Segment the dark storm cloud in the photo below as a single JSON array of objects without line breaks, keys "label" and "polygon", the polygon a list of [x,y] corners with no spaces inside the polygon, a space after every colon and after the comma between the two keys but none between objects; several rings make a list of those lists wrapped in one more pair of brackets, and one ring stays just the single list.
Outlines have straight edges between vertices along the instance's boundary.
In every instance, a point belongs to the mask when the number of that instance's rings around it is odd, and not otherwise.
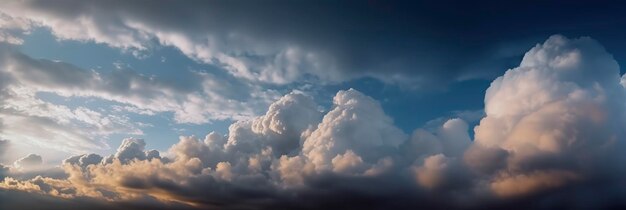
[{"label": "dark storm cloud", "polygon": [[[120,48],[144,50],[157,43],[177,47],[186,55],[204,62],[222,65],[234,75],[248,79],[282,84],[297,81],[307,74],[316,76],[325,80],[339,81],[366,76],[374,77],[391,82],[401,82],[415,87],[439,85],[452,81],[474,78],[492,78],[504,69],[514,66],[532,44],[554,33],[577,34],[581,31],[599,31],[624,25],[624,19],[620,18],[622,5],[602,4],[587,5],[576,1],[558,2],[554,1],[520,2],[464,2],[446,1],[430,2],[408,1],[322,1],[310,2],[288,1],[257,2],[237,1],[163,1],[156,4],[150,1],[126,1],[112,2],[90,1],[26,1],[19,3],[5,3],[5,12],[18,16],[17,10],[23,10],[25,15],[50,27],[57,37],[66,39],[91,40]],[[76,33],[83,29],[88,33]]]}]

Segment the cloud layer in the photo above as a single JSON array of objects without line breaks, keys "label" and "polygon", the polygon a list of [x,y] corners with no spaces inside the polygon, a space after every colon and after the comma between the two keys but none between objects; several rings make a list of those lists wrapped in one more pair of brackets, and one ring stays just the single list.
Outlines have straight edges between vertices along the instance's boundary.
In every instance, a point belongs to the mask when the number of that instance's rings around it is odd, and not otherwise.
[{"label": "cloud layer", "polygon": [[[84,69],[62,62],[31,58],[8,47],[0,47],[0,104],[1,129],[0,137],[22,143],[29,142],[35,145],[71,153],[106,149],[108,145],[103,142],[102,138],[114,134],[143,135],[142,129],[148,125],[130,119],[127,114],[153,115],[157,113],[173,113],[173,122],[199,124],[216,120],[237,119],[248,119],[258,114],[260,107],[264,107],[277,97],[277,93],[270,89],[264,90],[259,87],[225,79],[219,79],[213,74],[198,71],[189,72],[194,77],[184,85],[168,83],[166,78],[140,74],[131,69],[119,68],[106,72]],[[96,109],[83,106],[73,106],[41,99],[41,93],[68,98],[92,99],[104,104],[111,104],[112,109]]]},{"label": "cloud layer", "polygon": [[95,154],[77,155],[65,160],[63,166],[67,178],[36,177],[32,179],[5,178],[0,184],[3,193],[29,192],[42,196],[60,197],[79,202],[111,201],[113,205],[155,205],[159,203],[170,208],[271,209],[279,208],[314,209],[368,208],[372,209],[415,208],[471,209],[476,208],[617,208],[624,205],[623,161],[626,98],[617,63],[598,42],[586,37],[571,40],[556,34],[526,53],[520,65],[494,80],[485,95],[485,116],[474,129],[476,135],[471,139],[468,124],[460,119],[450,119],[433,132],[417,128],[410,136],[397,128],[390,117],[385,114],[379,102],[353,89],[340,91],[334,96],[332,109],[322,113],[311,97],[299,92],[292,92],[275,101],[264,115],[232,123],[226,135],[211,132],[203,138],[184,136],[162,156],[158,151],[145,151],[146,143],[142,139],[129,138],[124,140],[115,154],[105,157]]},{"label": "cloud layer", "polygon": [[[491,28],[483,25],[499,26],[512,30],[509,21],[493,21],[491,17],[484,20],[468,20],[469,14],[482,14],[486,12],[461,5],[452,8],[447,4],[427,4],[407,1],[377,2],[348,1],[343,3],[324,1],[313,3],[278,1],[270,3],[254,3],[238,1],[222,1],[162,2],[158,5],[147,5],[141,2],[60,1],[54,2],[31,0],[27,1],[6,1],[0,4],[0,9],[9,20],[24,20],[26,29],[32,26],[49,28],[56,37],[62,40],[90,41],[121,49],[141,57],[158,45],[169,46],[179,50],[188,57],[200,62],[221,67],[230,74],[245,81],[275,84],[287,84],[313,77],[325,82],[335,82],[366,77],[374,77],[387,82],[419,87],[435,86],[457,80],[491,77],[505,66],[509,66],[525,49],[507,42],[493,42],[501,37],[482,32]],[[498,11],[515,6],[490,3],[481,6]],[[502,15],[504,19],[516,19],[507,15]],[[493,24],[482,24],[488,20]],[[558,9],[566,9],[562,4]]]}]

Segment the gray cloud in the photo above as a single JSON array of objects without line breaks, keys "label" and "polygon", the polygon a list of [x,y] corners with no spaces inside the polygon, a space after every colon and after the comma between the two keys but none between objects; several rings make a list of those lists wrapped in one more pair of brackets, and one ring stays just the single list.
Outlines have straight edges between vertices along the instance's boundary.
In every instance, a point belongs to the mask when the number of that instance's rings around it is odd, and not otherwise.
[{"label": "gray cloud", "polygon": [[82,167],[84,168],[88,166],[89,165],[94,165],[102,162],[103,158],[102,156],[95,154],[82,154],[84,155],[80,155],[72,156],[64,160],[63,159],[63,164],[73,165],[77,165]]},{"label": "gray cloud", "polygon": [[5,14],[0,14],[0,42],[4,42],[9,44],[20,45],[25,41],[21,38],[25,35],[29,34],[31,29],[37,25],[25,18],[16,18],[9,16]]},{"label": "gray cloud", "polygon": [[[325,81],[343,81],[355,78],[374,77],[388,82],[420,87],[435,86],[442,83],[473,78],[490,78],[506,67],[512,66],[529,46],[518,46],[515,41],[525,41],[530,37],[519,35],[511,40],[502,40],[500,33],[483,33],[494,28],[506,28],[512,34],[529,26],[517,28],[504,21],[494,21],[495,17],[467,20],[469,14],[485,14],[484,10],[466,7],[462,4],[452,7],[445,3],[430,5],[417,2],[367,2],[351,1],[340,3],[329,1],[310,3],[283,1],[268,3],[254,3],[239,1],[214,1],[172,2],[166,1],[151,5],[147,5],[140,1],[101,2],[97,1],[62,1],[53,3],[45,1],[10,1],[4,3],[0,8],[11,16],[26,18],[51,29],[54,35],[61,39],[94,41],[126,50],[139,52],[149,50],[155,45],[173,46],[189,57],[201,62],[221,66],[232,75],[251,81],[285,84],[301,80],[311,75]],[[492,3],[483,5],[485,9],[507,9],[510,5]],[[506,13],[496,13],[504,19],[516,19]],[[491,21],[491,25],[482,22]]]},{"label": "gray cloud", "polygon": [[43,164],[43,160],[41,156],[36,154],[30,154],[26,156],[15,161],[14,164],[15,167],[22,170],[29,170],[39,168]]},{"label": "gray cloud", "polygon": [[[5,156],[6,152],[9,148],[10,144],[11,143],[7,140],[0,139],[0,163],[2,163],[5,159],[6,158]],[[2,128],[0,125],[0,130],[1,132]]]},{"label": "gray cloud", "polygon": [[[88,165],[98,163],[97,159],[99,159],[104,163],[111,163],[116,160],[124,164],[128,163],[135,160],[141,161],[142,160],[150,160],[156,158],[161,159],[159,152],[157,150],[153,150],[145,151],[146,142],[142,139],[129,138],[122,140],[122,143],[117,150],[115,154],[103,159],[103,158],[99,156],[94,154],[79,156],[74,156],[74,159],[67,159],[64,163],[68,164],[72,164],[81,163],[81,165]],[[80,157],[80,158],[76,160],[76,157]]]}]

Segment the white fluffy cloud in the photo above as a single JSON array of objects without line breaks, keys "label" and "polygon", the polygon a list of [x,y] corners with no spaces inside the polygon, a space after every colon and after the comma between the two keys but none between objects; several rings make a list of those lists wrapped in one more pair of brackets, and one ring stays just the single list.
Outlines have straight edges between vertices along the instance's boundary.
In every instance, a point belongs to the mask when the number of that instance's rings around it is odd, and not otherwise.
[{"label": "white fluffy cloud", "polygon": [[468,164],[489,173],[490,187],[496,194],[504,196],[524,195],[538,191],[562,186],[580,181],[599,180],[609,181],[615,178],[611,174],[623,174],[622,162],[625,156],[620,151],[624,149],[624,116],[625,105],[624,89],[620,84],[619,67],[611,55],[607,53],[601,45],[589,38],[570,39],[557,35],[550,37],[544,44],[539,44],[526,53],[519,67],[511,69],[492,83],[486,94],[485,101],[486,116],[475,129],[475,143],[467,156]]},{"label": "white fluffy cloud", "polygon": [[[321,123],[305,139],[303,145],[302,152],[305,158],[312,163],[316,171],[330,170],[338,167],[347,161],[352,162],[349,164],[358,164],[367,163],[374,164],[390,155],[390,151],[395,151],[399,145],[406,140],[406,135],[399,129],[393,125],[393,120],[384,113],[379,103],[373,99],[357,91],[352,89],[345,91],[341,91],[333,98],[334,108],[325,115]],[[355,165],[351,167],[360,167]]]}]

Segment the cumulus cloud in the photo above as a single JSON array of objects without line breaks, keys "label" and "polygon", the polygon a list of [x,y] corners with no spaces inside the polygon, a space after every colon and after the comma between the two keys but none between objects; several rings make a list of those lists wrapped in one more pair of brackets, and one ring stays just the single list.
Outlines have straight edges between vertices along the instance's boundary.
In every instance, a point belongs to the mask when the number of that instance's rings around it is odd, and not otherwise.
[{"label": "cumulus cloud", "polygon": [[[64,170],[68,175],[66,179],[42,177],[20,180],[6,177],[0,184],[0,188],[12,192],[26,192],[75,200],[86,198],[121,203],[143,200],[159,203],[182,205],[191,208],[251,209],[302,208],[318,209],[373,208],[442,208],[447,209],[488,208],[492,209],[612,208],[624,206],[624,185],[620,177],[623,172],[624,148],[623,122],[626,99],[616,62],[597,42],[589,38],[570,39],[557,35],[537,45],[526,54],[519,67],[511,69],[492,83],[485,95],[485,116],[476,128],[473,142],[468,132],[468,124],[460,119],[450,119],[432,131],[417,129],[409,136],[396,127],[377,101],[353,89],[340,91],[334,96],[331,110],[322,114],[310,97],[298,92],[287,94],[272,104],[265,115],[232,123],[226,136],[212,132],[202,139],[192,136],[182,136],[163,158],[156,152],[146,151],[144,140],[131,138],[124,140],[116,153],[104,159],[97,155],[74,156],[64,161]],[[604,197],[592,196],[600,192]]]},{"label": "cumulus cloud", "polygon": [[[308,135],[304,141],[302,149],[303,156],[312,164],[315,170],[320,171],[332,169],[338,167],[337,162],[341,162],[350,161],[354,164],[362,165],[364,159],[366,163],[374,164],[391,154],[390,151],[394,151],[407,137],[402,131],[393,125],[393,120],[384,113],[379,103],[373,99],[357,91],[352,89],[345,91],[340,91],[333,99],[335,108],[327,113],[320,124]],[[352,160],[344,160],[348,158]]]},{"label": "cumulus cloud", "polygon": [[84,154],[82,155],[78,155],[72,156],[64,160],[63,159],[63,164],[66,165],[76,165],[80,166],[84,168],[88,166],[89,165],[94,165],[102,162],[103,158],[103,157],[97,154]]},{"label": "cumulus cloud", "polygon": [[[399,192],[409,192],[418,186],[401,184],[415,182],[411,169],[413,162],[399,156],[401,147],[410,138],[394,125],[392,119],[385,114],[377,101],[355,90],[339,91],[333,100],[333,109],[324,114],[309,96],[296,92],[285,95],[271,105],[266,114],[253,119],[240,121],[232,124],[227,135],[221,135],[211,131],[203,140],[193,136],[181,137],[179,142],[171,147],[166,158],[149,158],[153,156],[159,157],[158,152],[146,151],[144,140],[131,138],[124,139],[117,152],[106,158],[94,154],[73,156],[64,161],[64,169],[68,176],[65,180],[40,177],[24,180],[8,179],[0,184],[1,189],[18,190],[52,196],[76,199],[86,197],[117,202],[130,202],[139,199],[153,198],[161,202],[171,202],[203,208],[270,208],[279,206],[296,208],[323,207],[335,208],[337,204],[329,203],[310,204],[307,199],[320,200],[342,195],[338,193],[344,190],[365,190],[372,195],[350,195],[355,199],[364,199],[370,196],[392,196]],[[321,193],[316,191],[327,189],[327,183],[346,179],[345,185],[336,186],[337,192]],[[467,125],[457,119],[449,122],[445,129],[467,129]],[[395,179],[392,186],[384,187],[387,179]],[[365,186],[366,179],[379,184]],[[462,138],[458,141],[469,141],[469,138]],[[451,139],[454,135],[441,135]],[[294,193],[301,196],[293,197]]]},{"label": "cumulus cloud", "polygon": [[444,123],[433,133],[425,129],[420,128],[415,130],[410,140],[405,145],[405,152],[415,158],[419,158],[425,155],[433,155],[441,153],[449,157],[457,157],[462,155],[471,142],[471,138],[467,132],[468,128],[468,124],[464,121],[458,118],[448,120]]},{"label": "cumulus cloud", "polygon": [[[87,165],[92,164],[97,162],[96,159],[101,159],[105,163],[110,163],[115,160],[119,161],[124,164],[135,160],[150,160],[156,158],[161,159],[160,154],[157,150],[153,150],[145,151],[146,142],[142,139],[128,138],[123,140],[116,153],[104,159],[98,155],[92,154],[85,156],[79,156],[77,157],[81,157],[77,160],[80,162],[84,157],[83,165]],[[74,160],[68,160],[63,162],[73,164],[77,162]],[[74,156],[75,159],[77,156]]]},{"label": "cumulus cloud", "polygon": [[492,161],[495,166],[478,166],[474,168],[487,168],[493,175],[490,179],[490,186],[495,193],[502,196],[523,195],[582,181],[597,180],[609,181],[615,179],[614,175],[623,173],[623,169],[620,165],[624,157],[619,151],[624,148],[624,112],[625,104],[624,89],[620,84],[619,67],[611,55],[607,53],[601,45],[589,38],[570,39],[556,35],[527,52],[518,68],[511,69],[492,83],[486,94],[485,101],[485,110],[486,116],[475,129],[476,134],[474,147],[466,156],[469,165],[483,165],[486,158],[499,157],[502,162]]},{"label": "cumulus cloud", "polygon": [[29,170],[39,168],[43,164],[43,160],[41,156],[36,154],[30,154],[25,157],[19,159],[14,162],[14,166],[19,169],[22,170]]},{"label": "cumulus cloud", "polygon": [[409,140],[404,143],[401,151],[406,161],[412,161],[412,165],[409,167],[416,182],[421,186],[427,189],[438,191],[438,193],[443,193],[456,190],[463,190],[460,188],[471,188],[470,180],[474,177],[467,171],[462,159],[463,155],[472,142],[468,132],[468,124],[463,120],[458,118],[454,118],[446,121],[432,133],[424,128],[416,129]]}]

